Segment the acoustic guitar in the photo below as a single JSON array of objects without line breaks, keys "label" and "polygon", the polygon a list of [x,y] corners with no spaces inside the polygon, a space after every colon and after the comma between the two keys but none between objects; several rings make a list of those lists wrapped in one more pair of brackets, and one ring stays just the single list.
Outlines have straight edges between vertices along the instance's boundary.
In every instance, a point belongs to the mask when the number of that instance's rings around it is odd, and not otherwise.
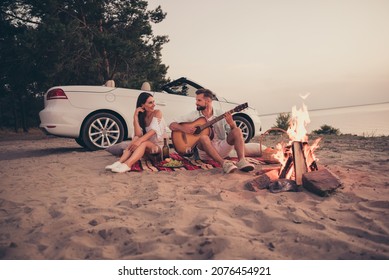
[{"label": "acoustic guitar", "polygon": [[206,135],[211,136],[211,126],[224,118],[226,113],[230,113],[242,111],[248,107],[248,102],[242,104],[235,107],[234,109],[230,110],[223,114],[209,121],[207,121],[205,117],[200,117],[192,122],[184,122],[179,124],[189,128],[195,128],[194,134],[188,134],[181,131],[172,131],[171,140],[172,138],[173,145],[176,151],[181,155],[186,155],[191,154],[199,139],[202,135]]}]

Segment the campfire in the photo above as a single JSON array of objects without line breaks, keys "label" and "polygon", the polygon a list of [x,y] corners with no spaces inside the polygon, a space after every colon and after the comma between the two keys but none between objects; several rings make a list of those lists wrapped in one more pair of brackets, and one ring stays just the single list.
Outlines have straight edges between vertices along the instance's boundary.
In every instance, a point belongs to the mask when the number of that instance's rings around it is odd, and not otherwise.
[{"label": "campfire", "polygon": [[298,109],[294,106],[292,110],[290,125],[286,132],[290,141],[286,143],[282,142],[277,144],[275,149],[276,153],[272,156],[279,162],[279,166],[268,171],[265,169],[266,173],[259,176],[251,182],[246,183],[246,188],[252,191],[256,191],[256,188],[261,189],[268,189],[272,192],[291,191],[301,191],[302,187],[322,196],[326,196],[341,185],[339,179],[326,169],[318,167],[318,159],[315,154],[315,150],[319,147],[320,138],[318,138],[311,143],[308,142],[307,126],[310,122],[307,108],[304,103],[302,108]]},{"label": "campfire", "polygon": [[309,113],[308,115],[307,107],[303,104],[302,108],[298,110],[294,106],[292,109],[292,115],[290,125],[287,131],[290,141],[286,146],[285,143],[277,143],[277,154],[274,156],[281,164],[279,175],[279,179],[290,179],[295,181],[297,185],[302,185],[302,175],[307,172],[318,170],[317,163],[318,160],[315,156],[314,151],[319,147],[318,144],[320,142],[321,138],[316,139],[310,146],[308,143],[308,137],[306,127],[310,122]]}]

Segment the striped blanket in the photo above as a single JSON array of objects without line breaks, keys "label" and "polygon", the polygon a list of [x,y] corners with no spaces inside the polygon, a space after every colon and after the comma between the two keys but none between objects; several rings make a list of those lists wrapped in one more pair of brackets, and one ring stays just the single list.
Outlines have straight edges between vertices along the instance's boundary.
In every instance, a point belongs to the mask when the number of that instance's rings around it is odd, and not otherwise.
[{"label": "striped blanket", "polygon": [[[175,153],[171,153],[170,158],[181,161],[184,164],[180,167],[166,167],[161,163],[153,163],[150,161],[143,158],[136,163],[131,167],[131,171],[139,171],[137,172],[146,171],[156,172],[161,171],[167,171],[190,170],[196,170],[201,169],[205,170],[210,169],[217,168],[221,167],[219,163],[215,161],[211,160],[196,160],[192,158],[183,157]],[[260,158],[247,157],[246,160],[255,165],[266,164],[264,160]],[[238,158],[228,158],[231,160],[236,162]]]}]

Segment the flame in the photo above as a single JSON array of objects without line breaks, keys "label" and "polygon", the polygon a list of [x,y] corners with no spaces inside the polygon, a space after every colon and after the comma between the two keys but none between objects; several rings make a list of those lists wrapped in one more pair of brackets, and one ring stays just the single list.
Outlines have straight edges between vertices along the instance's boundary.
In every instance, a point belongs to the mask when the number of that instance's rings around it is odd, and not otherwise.
[{"label": "flame", "polygon": [[[303,143],[303,153],[305,158],[305,162],[309,173],[309,171],[317,170],[316,163],[318,160],[313,152],[319,147],[318,143],[320,142],[321,138],[316,139],[310,146],[308,143],[307,126],[310,122],[310,119],[307,107],[303,102],[302,108],[298,109],[294,105],[292,108],[291,120],[290,121],[289,128],[287,129],[287,133],[289,137],[289,143],[277,143],[276,148],[277,152],[274,157],[280,162],[281,166],[279,175],[285,176],[284,178],[295,180],[294,168],[287,167],[286,165],[291,166],[291,160],[294,156],[291,148],[293,141],[298,141]],[[284,170],[284,168],[289,168],[288,170]]]},{"label": "flame", "polygon": [[306,126],[310,123],[310,119],[306,105],[303,102],[302,108],[301,108],[297,110],[296,106],[293,106],[292,110],[292,114],[289,128],[288,128],[287,132],[291,141],[296,141],[307,142],[308,140],[307,131]]},{"label": "flame", "polygon": [[283,168],[284,165],[285,166],[287,158],[286,158],[284,154],[285,148],[285,143],[278,143],[275,148],[276,148],[276,155],[275,153],[274,158],[278,160]]}]

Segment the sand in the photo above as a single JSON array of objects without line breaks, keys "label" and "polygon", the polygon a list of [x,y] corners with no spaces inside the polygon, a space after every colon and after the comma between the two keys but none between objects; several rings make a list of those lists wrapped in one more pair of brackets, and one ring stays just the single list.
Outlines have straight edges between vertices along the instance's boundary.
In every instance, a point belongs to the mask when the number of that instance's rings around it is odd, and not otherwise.
[{"label": "sand", "polygon": [[320,160],[317,165],[328,169],[341,179],[343,186],[328,197],[320,197],[307,191],[271,193],[267,190],[249,191],[244,188],[245,183],[254,179],[255,173],[268,166],[256,166],[255,172],[223,175],[221,169],[167,172],[133,172],[118,174],[105,171],[104,167],[116,159],[105,150],[89,152],[79,147],[74,140],[52,137],[37,132],[26,135],[14,134],[0,134],[0,259],[247,259],[296,260],[317,259],[389,259],[389,137],[364,138],[355,136],[325,136],[316,154]]}]

